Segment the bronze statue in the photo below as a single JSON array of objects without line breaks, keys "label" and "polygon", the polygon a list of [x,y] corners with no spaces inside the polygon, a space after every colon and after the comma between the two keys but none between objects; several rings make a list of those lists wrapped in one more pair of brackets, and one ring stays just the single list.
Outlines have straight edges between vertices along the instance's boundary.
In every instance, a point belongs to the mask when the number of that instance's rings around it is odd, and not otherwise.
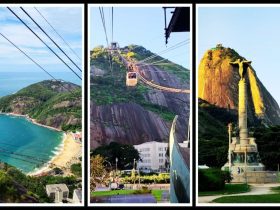
[{"label": "bronze statue", "polygon": [[247,64],[248,66],[250,65],[252,61],[249,61],[245,60],[241,61],[241,59],[238,59],[234,62],[230,62],[230,64],[235,65],[237,64],[239,67],[239,72],[241,79],[244,79],[245,76],[247,71],[247,67],[245,68],[244,69],[244,64]]}]

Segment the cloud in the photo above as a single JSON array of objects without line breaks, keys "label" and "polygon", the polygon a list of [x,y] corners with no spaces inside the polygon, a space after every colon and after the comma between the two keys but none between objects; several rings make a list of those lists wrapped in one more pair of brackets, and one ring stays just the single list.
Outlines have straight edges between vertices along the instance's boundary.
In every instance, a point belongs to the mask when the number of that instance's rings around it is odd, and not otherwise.
[{"label": "cloud", "polygon": [[[6,8],[0,7],[0,31],[35,60],[42,64],[48,65],[59,64],[63,65],[61,61],[31,32]],[[36,7],[70,45],[81,58],[82,46],[82,9],[75,7],[64,8],[56,7]],[[28,64],[35,65],[20,52],[1,36],[0,37],[0,65],[8,65],[6,64],[15,65],[21,64],[23,65]],[[65,45],[63,41],[57,36],[53,30],[45,21],[33,7],[23,7],[40,25],[63,49],[74,61],[77,61],[76,57]],[[54,45],[21,10],[19,7],[10,7],[17,14],[53,49],[66,61],[66,58]]]}]

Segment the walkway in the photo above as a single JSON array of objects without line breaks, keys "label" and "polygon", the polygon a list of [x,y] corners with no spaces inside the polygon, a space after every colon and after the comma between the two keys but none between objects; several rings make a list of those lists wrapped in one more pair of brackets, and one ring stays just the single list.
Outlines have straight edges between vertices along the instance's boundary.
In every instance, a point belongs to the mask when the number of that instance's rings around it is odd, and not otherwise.
[{"label": "walkway", "polygon": [[275,193],[269,188],[274,187],[280,186],[279,182],[274,184],[250,184],[251,188],[250,192],[234,194],[226,195],[222,195],[206,196],[202,196],[198,197],[198,203],[210,203],[215,199],[220,197],[229,196],[235,196],[252,195],[270,194],[271,194]]}]

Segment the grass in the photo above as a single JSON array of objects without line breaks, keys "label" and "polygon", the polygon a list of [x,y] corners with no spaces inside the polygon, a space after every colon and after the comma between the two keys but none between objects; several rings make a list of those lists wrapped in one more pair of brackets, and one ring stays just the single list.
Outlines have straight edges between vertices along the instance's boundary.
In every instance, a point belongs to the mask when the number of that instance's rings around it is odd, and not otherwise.
[{"label": "grass", "polygon": [[276,192],[273,194],[253,195],[235,196],[224,196],[213,200],[212,202],[219,203],[280,203],[280,186],[276,187],[273,187],[271,188],[272,192]]},{"label": "grass", "polygon": [[211,202],[222,203],[280,203],[280,194],[266,194],[264,195],[253,195],[235,196],[226,196],[215,199]]},{"label": "grass", "polygon": [[[136,194],[134,193],[138,190],[111,190],[109,191],[100,191],[92,192],[91,195],[96,197],[105,196],[123,195],[125,195]],[[156,189],[157,190],[153,190],[152,189],[151,194],[154,196],[157,201],[161,201],[162,197],[162,194],[164,190],[160,190]]]},{"label": "grass", "polygon": [[223,190],[215,191],[211,191],[199,192],[199,196],[205,196],[218,195],[222,195],[233,194],[249,192],[250,190],[250,186],[245,184],[226,184],[224,189]]},{"label": "grass", "polygon": [[108,191],[98,191],[92,192],[92,196],[97,196],[95,197],[102,196],[106,196],[121,195],[127,195],[132,194],[137,190],[112,190]]},{"label": "grass", "polygon": [[157,201],[161,201],[162,197],[163,190],[152,190],[151,194],[154,196]]}]

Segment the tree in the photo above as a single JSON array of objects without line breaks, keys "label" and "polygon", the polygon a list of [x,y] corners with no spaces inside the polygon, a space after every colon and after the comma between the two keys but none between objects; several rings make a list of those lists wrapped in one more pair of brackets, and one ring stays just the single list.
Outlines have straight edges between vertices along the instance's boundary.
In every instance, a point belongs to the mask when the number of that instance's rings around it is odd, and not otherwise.
[{"label": "tree", "polygon": [[106,183],[107,179],[109,178],[109,174],[106,170],[104,166],[105,159],[101,156],[99,155],[95,155],[97,156],[92,156],[90,162],[90,187],[91,191],[94,191],[97,185],[98,184],[102,184]]},{"label": "tree", "polygon": [[133,168],[134,158],[136,161],[140,160],[140,156],[137,150],[131,145],[125,144],[121,144],[116,142],[112,142],[108,145],[101,146],[92,151],[92,155],[99,155],[103,156],[106,160],[110,162],[112,166],[117,164],[116,163],[116,158],[118,158],[117,167],[120,170],[131,169]]}]

